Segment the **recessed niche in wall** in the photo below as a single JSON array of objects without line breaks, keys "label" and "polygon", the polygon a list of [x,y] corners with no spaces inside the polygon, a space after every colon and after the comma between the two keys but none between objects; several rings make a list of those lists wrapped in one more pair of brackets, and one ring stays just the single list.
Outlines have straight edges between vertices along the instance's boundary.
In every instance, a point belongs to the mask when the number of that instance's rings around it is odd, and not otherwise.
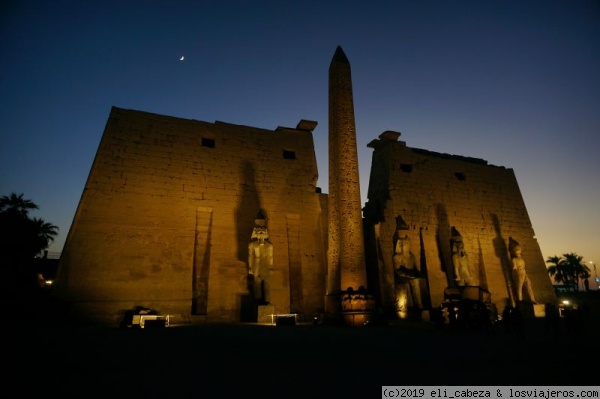
[{"label": "recessed niche in wall", "polygon": [[464,173],[460,172],[456,172],[455,175],[457,179],[461,181],[465,181],[466,179],[466,177]]},{"label": "recessed niche in wall", "polygon": [[407,173],[411,173],[413,169],[413,165],[411,164],[401,164],[400,167],[402,171]]},{"label": "recessed niche in wall", "polygon": [[284,148],[283,153],[283,158],[286,159],[296,159],[296,156],[295,151],[289,150],[285,150]]},{"label": "recessed niche in wall", "polygon": [[203,137],[201,139],[201,146],[211,148],[215,148],[215,139]]}]

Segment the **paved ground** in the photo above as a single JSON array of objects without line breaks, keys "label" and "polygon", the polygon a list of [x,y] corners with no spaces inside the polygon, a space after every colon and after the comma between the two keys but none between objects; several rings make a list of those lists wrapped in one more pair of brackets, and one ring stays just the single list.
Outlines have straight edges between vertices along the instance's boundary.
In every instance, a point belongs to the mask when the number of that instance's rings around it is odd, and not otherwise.
[{"label": "paved ground", "polygon": [[380,398],[382,385],[454,385],[467,386],[498,385],[545,386],[592,385],[598,381],[587,381],[582,374],[581,353],[590,353],[589,339],[600,332],[597,323],[590,323],[574,333],[568,333],[563,325],[558,333],[546,331],[542,319],[527,320],[523,335],[505,332],[503,324],[496,324],[491,332],[464,330],[436,329],[433,324],[408,322],[385,326],[353,327],[301,325],[293,326],[223,325],[174,326],[166,328],[126,329],[106,327],[17,323],[4,328],[8,352],[4,357],[4,377],[25,390],[23,396],[44,391],[55,397],[91,397],[244,398]]}]

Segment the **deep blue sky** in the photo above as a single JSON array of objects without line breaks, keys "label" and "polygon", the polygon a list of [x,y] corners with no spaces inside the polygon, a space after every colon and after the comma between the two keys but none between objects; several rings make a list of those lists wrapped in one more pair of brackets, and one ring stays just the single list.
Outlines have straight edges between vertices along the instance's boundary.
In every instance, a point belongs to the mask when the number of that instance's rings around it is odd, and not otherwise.
[{"label": "deep blue sky", "polygon": [[336,48],[340,44],[351,62],[354,92],[362,193],[365,202],[372,150],[365,145],[385,130],[400,131],[408,146],[485,159],[491,164],[514,169],[544,257],[571,252],[600,263],[600,19],[600,2],[583,0],[390,1],[119,1],[4,1],[0,7],[0,194],[22,193],[41,207],[33,214],[59,226],[61,232],[50,251],[61,251],[112,106],[212,122],[216,120],[270,129],[280,126],[294,127],[301,118],[320,122],[314,132],[321,187],[327,193],[328,67]]}]

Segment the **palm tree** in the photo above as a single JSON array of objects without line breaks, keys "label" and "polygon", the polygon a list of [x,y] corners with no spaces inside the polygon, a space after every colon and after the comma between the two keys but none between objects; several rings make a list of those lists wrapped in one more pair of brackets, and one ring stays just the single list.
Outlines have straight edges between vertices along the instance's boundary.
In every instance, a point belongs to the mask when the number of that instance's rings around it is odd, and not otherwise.
[{"label": "palm tree", "polygon": [[54,239],[58,233],[58,227],[50,223],[45,222],[42,218],[33,218],[31,221],[32,234],[32,238],[34,237],[33,249],[36,255],[37,254],[46,249]]},{"label": "palm tree", "polygon": [[22,193],[18,195],[13,192],[8,196],[4,196],[0,197],[0,212],[3,213],[16,214],[25,217],[27,217],[29,211],[35,209],[39,209],[37,205],[32,201],[28,199],[23,198],[24,194]]},{"label": "palm tree", "polygon": [[33,201],[24,198],[23,194],[12,193],[8,196],[4,196],[0,197],[0,252],[2,256],[0,263],[5,263],[12,266],[19,267],[31,261],[37,254],[46,249],[54,239],[58,233],[58,227],[52,224],[46,222],[40,218],[30,218],[28,214],[30,210],[39,209],[37,205]]},{"label": "palm tree", "polygon": [[58,234],[58,227],[39,218],[29,218],[29,211],[39,207],[32,201],[24,198],[22,194],[18,195],[13,193],[9,196],[0,196],[0,276],[2,284],[0,288],[0,296],[8,298],[17,298],[23,295],[27,296],[36,294],[40,287],[38,278],[42,264],[35,259],[36,255],[45,250]]},{"label": "palm tree", "polygon": [[578,255],[575,253],[567,253],[563,255],[565,258],[565,264],[567,265],[570,275],[571,273],[573,283],[577,291],[579,291],[579,281],[587,277],[591,274],[589,269],[583,262],[583,257]]},{"label": "palm tree", "polygon": [[556,256],[552,256],[547,258],[546,263],[549,263],[550,265],[547,270],[551,277],[553,277],[555,282],[560,284],[564,284],[565,286],[569,286],[570,282],[570,277],[567,270],[565,266],[565,259],[561,257]]},{"label": "palm tree", "polygon": [[589,270],[584,270],[580,277],[582,279],[584,287],[585,292],[588,292],[589,290],[589,279],[591,276],[591,272],[587,266],[583,265],[584,267],[584,269],[588,269]]}]

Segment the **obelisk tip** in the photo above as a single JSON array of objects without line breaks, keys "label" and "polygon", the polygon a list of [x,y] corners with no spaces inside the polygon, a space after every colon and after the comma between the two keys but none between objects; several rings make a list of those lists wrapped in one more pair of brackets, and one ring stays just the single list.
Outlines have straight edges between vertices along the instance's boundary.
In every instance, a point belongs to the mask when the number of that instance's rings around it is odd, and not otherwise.
[{"label": "obelisk tip", "polygon": [[349,64],[349,61],[343,50],[341,46],[337,46],[336,50],[332,59],[332,63],[336,62],[345,63]]}]

